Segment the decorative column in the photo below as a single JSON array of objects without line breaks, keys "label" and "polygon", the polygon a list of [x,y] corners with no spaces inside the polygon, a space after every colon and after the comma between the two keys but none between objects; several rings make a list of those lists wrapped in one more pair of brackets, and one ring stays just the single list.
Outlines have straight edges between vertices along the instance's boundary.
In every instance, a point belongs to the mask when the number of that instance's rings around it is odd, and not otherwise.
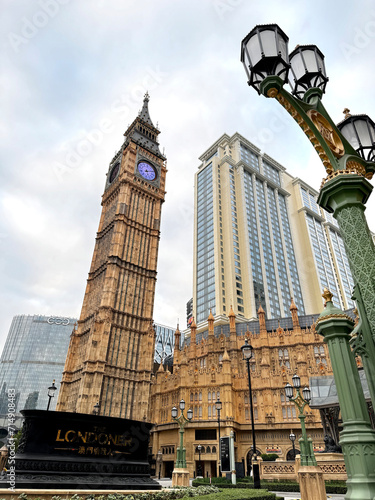
[{"label": "decorative column", "polygon": [[323,296],[326,301],[326,308],[321,314],[316,323],[316,331],[322,336],[327,344],[332,365],[343,422],[343,430],[340,434],[340,444],[342,448],[348,477],[347,484],[348,489],[345,500],[373,500],[375,496],[375,432],[372,428],[355,360],[349,344],[350,337],[354,324],[353,320],[339,309],[332,304],[332,294],[325,288]]}]

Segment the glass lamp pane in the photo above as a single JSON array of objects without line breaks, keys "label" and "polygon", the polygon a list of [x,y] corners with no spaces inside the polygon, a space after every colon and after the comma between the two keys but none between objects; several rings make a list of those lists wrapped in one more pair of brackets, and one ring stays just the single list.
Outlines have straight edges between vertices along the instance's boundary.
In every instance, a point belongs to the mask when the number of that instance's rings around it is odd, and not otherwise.
[{"label": "glass lamp pane", "polygon": [[317,63],[315,55],[315,51],[311,49],[310,49],[303,51],[303,56],[305,60],[306,67],[308,72],[313,73],[319,72],[319,68],[317,67]]},{"label": "glass lamp pane", "polygon": [[290,62],[294,75],[297,80],[301,78],[305,73],[305,69],[301,54],[297,52],[297,54],[293,56],[290,60]]},{"label": "glass lamp pane", "polygon": [[183,399],[181,400],[179,405],[181,410],[184,410],[185,408],[185,402]]},{"label": "glass lamp pane", "polygon": [[287,50],[287,46],[286,42],[283,37],[278,36],[279,48],[281,55],[284,60],[287,60],[288,55]]},{"label": "glass lamp pane", "polygon": [[369,130],[367,125],[367,121],[363,120],[356,120],[355,125],[362,147],[370,147],[372,146],[372,142],[371,138],[369,134]]},{"label": "glass lamp pane", "polygon": [[260,61],[262,57],[261,55],[261,51],[258,35],[256,32],[249,40],[247,44],[247,49],[249,54],[250,60],[250,65],[253,66]]},{"label": "glass lamp pane", "polygon": [[277,56],[276,39],[274,30],[265,30],[260,33],[263,50],[265,56]]},{"label": "glass lamp pane", "polygon": [[172,418],[176,418],[178,413],[178,411],[176,407],[173,407],[171,412],[172,416]]},{"label": "glass lamp pane", "polygon": [[353,123],[351,122],[346,123],[341,129],[341,132],[355,150],[357,150],[360,146],[360,145],[357,138]]},{"label": "glass lamp pane", "polygon": [[305,387],[302,392],[303,392],[303,397],[308,403],[311,399],[311,392],[309,388],[307,387]]}]

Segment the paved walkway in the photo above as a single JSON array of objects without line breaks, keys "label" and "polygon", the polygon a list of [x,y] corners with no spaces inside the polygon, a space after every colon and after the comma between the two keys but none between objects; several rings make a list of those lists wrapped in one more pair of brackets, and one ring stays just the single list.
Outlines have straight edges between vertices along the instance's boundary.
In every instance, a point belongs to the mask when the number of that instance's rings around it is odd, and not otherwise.
[{"label": "paved walkway", "polygon": [[[273,492],[275,493],[279,496],[284,497],[285,500],[300,500],[301,498],[300,493],[294,492],[276,492],[277,491]],[[161,487],[171,487],[172,485],[172,480],[169,478],[161,478],[161,479],[157,481],[163,486]],[[327,494],[327,499],[338,500],[344,500],[344,494]],[[192,483],[192,479],[190,479],[190,484]]]}]

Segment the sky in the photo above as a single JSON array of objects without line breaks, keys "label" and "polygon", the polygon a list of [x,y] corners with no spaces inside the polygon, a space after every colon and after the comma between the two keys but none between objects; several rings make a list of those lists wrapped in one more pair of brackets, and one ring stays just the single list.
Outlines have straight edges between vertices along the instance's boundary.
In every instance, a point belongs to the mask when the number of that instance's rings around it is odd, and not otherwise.
[{"label": "sky", "polygon": [[[163,206],[154,317],[154,321],[168,326],[186,326],[186,303],[192,296],[194,174],[200,165],[199,158],[223,133],[240,133],[298,177],[318,190],[325,171],[315,151],[296,123],[274,99],[265,99],[249,87],[240,58],[240,42],[255,25],[277,23],[289,37],[289,52],[298,44],[317,44],[324,55],[329,80],[323,102],[336,123],[343,119],[343,108],[348,107],[353,114],[365,113],[375,119],[374,87],[375,7],[370,0],[317,1],[203,0],[36,0],[1,0],[0,40],[2,71],[0,78],[0,353],[14,314],[37,314],[79,317],[98,226],[106,174],[110,160],[122,144],[124,131],[139,113],[146,90],[150,93],[149,111],[154,124],[158,123],[160,147],[168,158],[165,202]],[[373,194],[366,211],[370,229],[375,230],[375,198]]]}]

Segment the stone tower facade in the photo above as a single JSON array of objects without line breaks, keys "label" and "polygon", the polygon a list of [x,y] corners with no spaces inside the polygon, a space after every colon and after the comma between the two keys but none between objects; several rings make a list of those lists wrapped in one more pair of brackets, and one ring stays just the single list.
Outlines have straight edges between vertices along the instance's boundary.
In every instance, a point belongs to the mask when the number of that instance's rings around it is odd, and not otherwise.
[{"label": "stone tower facade", "polygon": [[[262,306],[258,310],[258,320],[248,323],[238,322],[231,307],[226,323],[214,323],[214,317],[210,313],[204,330],[198,329],[194,321],[191,325],[190,335],[180,348],[180,332],[176,330],[173,370],[161,365],[156,373],[152,389],[152,420],[155,425],[153,433],[153,456],[159,457],[161,476],[170,474],[176,458],[178,442],[178,429],[171,417],[171,409],[183,398],[186,402],[186,409],[193,409],[193,419],[185,428],[184,444],[186,448],[187,466],[192,476],[196,471],[199,459],[198,444],[202,447],[200,459],[204,475],[216,476],[218,472],[219,448],[218,416],[215,404],[219,397],[222,404],[220,419],[221,436],[229,436],[232,430],[235,434],[235,462],[244,464],[244,471],[249,471],[249,455],[252,445],[250,403],[246,364],[242,357],[241,347],[247,337],[255,353],[250,362],[257,454],[274,453],[285,461],[293,450],[289,435],[293,431],[297,435],[296,448],[299,453],[300,423],[295,405],[286,398],[284,388],[296,372],[300,376],[302,387],[309,384],[309,378],[333,374],[327,347],[315,330],[314,321],[318,316],[299,316],[296,305],[293,300],[290,306],[291,317],[278,320],[267,320]],[[313,440],[315,451],[324,449],[322,424],[319,412],[308,407],[305,411],[307,433]]]},{"label": "stone tower facade", "polygon": [[148,109],[149,97],[146,93],[141,111],[125,133],[125,141],[110,163],[104,193],[102,197],[102,211],[82,309],[77,327],[72,334],[64,370],[57,410],[82,413],[93,413],[95,404],[99,403],[99,413],[106,416],[149,420],[149,407],[151,376],[153,364],[155,336],[153,325],[153,311],[160,227],[161,209],[165,194],[166,159],[159,149],[158,141],[159,129],[152,124]]}]

